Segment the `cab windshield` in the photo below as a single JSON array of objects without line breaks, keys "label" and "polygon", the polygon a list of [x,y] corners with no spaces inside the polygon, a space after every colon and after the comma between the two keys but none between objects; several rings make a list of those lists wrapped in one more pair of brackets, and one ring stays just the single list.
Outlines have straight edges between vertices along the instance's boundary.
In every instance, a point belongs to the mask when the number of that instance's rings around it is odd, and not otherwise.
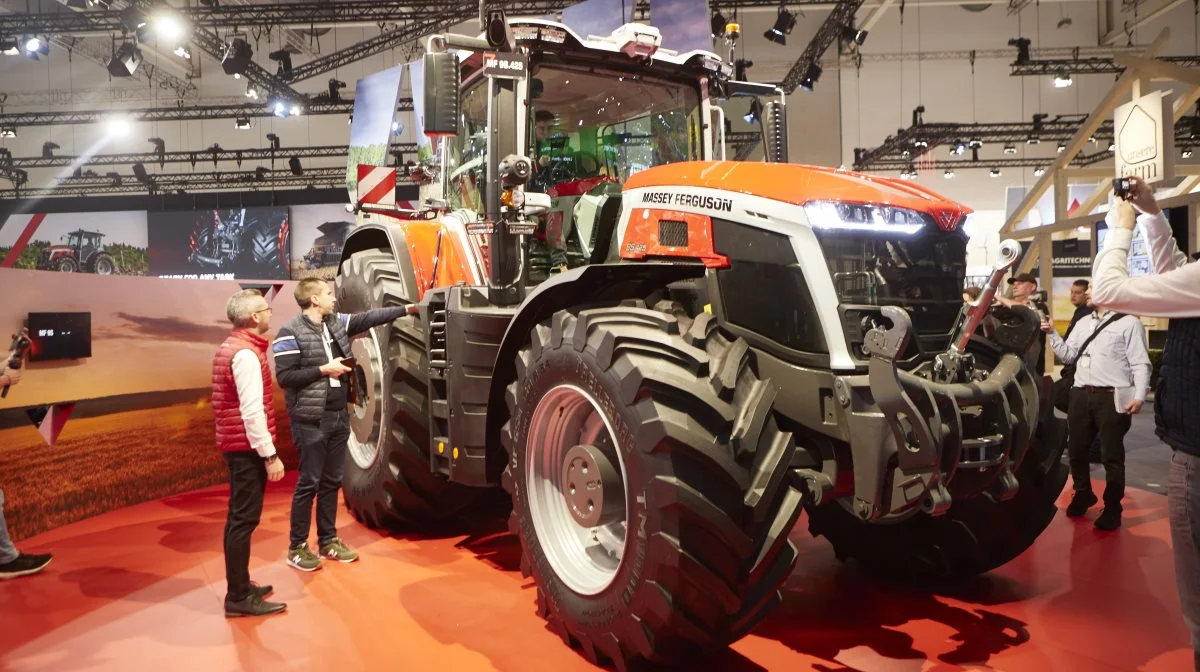
[{"label": "cab windshield", "polygon": [[564,183],[603,178],[622,183],[632,175],[648,167],[702,158],[702,130],[699,94],[695,86],[651,78],[641,74],[577,68],[557,64],[543,66],[535,70],[531,84],[528,155],[534,160],[536,173],[530,188],[543,191]]}]

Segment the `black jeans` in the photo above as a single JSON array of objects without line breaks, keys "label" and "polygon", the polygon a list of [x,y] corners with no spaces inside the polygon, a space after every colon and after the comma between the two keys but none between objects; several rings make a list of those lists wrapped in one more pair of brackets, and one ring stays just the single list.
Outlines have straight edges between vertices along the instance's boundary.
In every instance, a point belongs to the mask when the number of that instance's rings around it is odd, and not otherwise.
[{"label": "black jeans", "polygon": [[251,537],[259,523],[262,511],[265,486],[267,479],[265,463],[257,453],[252,451],[231,451],[223,454],[229,470],[231,488],[227,518],[224,534],[224,548],[227,585],[227,599],[234,602],[242,600],[249,596],[250,590],[249,566]]},{"label": "black jeans", "polygon": [[1071,473],[1075,491],[1091,491],[1089,452],[1094,439],[1099,436],[1102,463],[1105,471],[1106,487],[1103,497],[1104,505],[1120,511],[1125,487],[1125,455],[1123,440],[1131,426],[1131,415],[1116,411],[1113,390],[1101,390],[1089,391],[1078,387],[1072,389],[1068,411],[1068,453]]},{"label": "black jeans", "polygon": [[291,512],[290,549],[307,543],[311,524],[314,496],[316,500],[317,536],[318,546],[331,542],[336,536],[336,519],[339,493],[342,482],[347,445],[350,430],[347,411],[334,412],[327,411],[319,425],[293,422],[292,431],[300,462],[298,479],[294,493]]}]

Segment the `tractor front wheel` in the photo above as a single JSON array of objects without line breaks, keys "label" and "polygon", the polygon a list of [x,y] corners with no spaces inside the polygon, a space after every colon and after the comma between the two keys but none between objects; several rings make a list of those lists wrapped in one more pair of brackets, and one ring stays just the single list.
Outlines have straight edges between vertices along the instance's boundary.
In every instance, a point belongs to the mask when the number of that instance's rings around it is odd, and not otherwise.
[{"label": "tractor front wheel", "polygon": [[[379,326],[352,339],[352,355],[358,362],[354,373],[359,397],[349,410],[351,430],[343,481],[344,500],[354,517],[372,528],[424,525],[445,521],[478,502],[486,491],[453,483],[431,472],[427,362],[423,328],[416,317],[404,317],[390,324]],[[406,288],[397,264],[388,251],[366,250],[353,254],[344,264],[336,282],[339,310],[348,313],[405,305],[415,293]]]},{"label": "tractor front wheel", "polygon": [[787,536],[801,510],[801,495],[786,482],[794,445],[790,434],[779,430],[771,411],[776,389],[756,376],[745,342],[726,338],[708,314],[692,320],[646,308],[640,301],[607,308],[560,312],[536,327],[516,361],[516,378],[506,393],[510,418],[501,431],[509,459],[502,481],[514,500],[510,526],[522,542],[522,571],[536,580],[538,609],[568,645],[579,647],[593,664],[614,663],[620,670],[637,661],[671,664],[733,642],[751,630],[779,601],[779,589],[794,567],[795,551]]}]

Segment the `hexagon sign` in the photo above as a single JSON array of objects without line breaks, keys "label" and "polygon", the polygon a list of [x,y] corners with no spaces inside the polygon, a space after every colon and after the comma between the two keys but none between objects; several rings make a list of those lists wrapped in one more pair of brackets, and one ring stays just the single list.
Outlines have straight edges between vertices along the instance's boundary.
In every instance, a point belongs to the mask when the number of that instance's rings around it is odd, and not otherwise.
[{"label": "hexagon sign", "polygon": [[1114,111],[1115,159],[1116,175],[1120,177],[1136,176],[1149,184],[1174,179],[1174,141],[1173,110],[1170,92],[1156,91],[1119,107]]}]

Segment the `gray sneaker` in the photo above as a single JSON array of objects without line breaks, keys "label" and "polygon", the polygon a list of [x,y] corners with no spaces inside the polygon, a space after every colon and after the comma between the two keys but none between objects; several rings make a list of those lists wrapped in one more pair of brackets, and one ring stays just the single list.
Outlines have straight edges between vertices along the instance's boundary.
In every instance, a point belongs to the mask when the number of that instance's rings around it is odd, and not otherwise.
[{"label": "gray sneaker", "polygon": [[320,546],[320,555],[325,558],[345,563],[355,562],[359,557],[356,552],[350,549],[344,544],[340,538],[335,538],[327,544]]},{"label": "gray sneaker", "polygon": [[287,564],[301,571],[310,572],[320,569],[322,565],[320,558],[316,556],[306,544],[288,550]]}]

